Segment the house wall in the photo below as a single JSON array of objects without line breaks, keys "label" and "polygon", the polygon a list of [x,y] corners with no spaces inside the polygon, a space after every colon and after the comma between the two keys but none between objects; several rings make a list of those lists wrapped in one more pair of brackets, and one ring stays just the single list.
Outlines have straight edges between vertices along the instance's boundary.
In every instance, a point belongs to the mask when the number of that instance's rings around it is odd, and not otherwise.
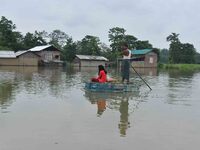
[{"label": "house wall", "polygon": [[30,52],[31,53],[25,53],[16,58],[0,58],[0,66],[38,66],[39,56],[36,55]]},{"label": "house wall", "polygon": [[76,57],[73,61],[73,66],[76,67],[81,67],[81,60],[80,59]]},{"label": "house wall", "polygon": [[145,56],[145,67],[157,67],[157,54],[153,52],[149,53]]},{"label": "house wall", "polygon": [[23,66],[38,66],[39,58],[40,57],[32,53],[26,53],[24,54],[19,56],[18,59],[18,65]]},{"label": "house wall", "polygon": [[143,61],[133,61],[132,60],[131,65],[133,65],[133,67],[142,68],[146,67],[145,66],[145,62]]},{"label": "house wall", "polygon": [[76,59],[75,63],[74,61],[74,66],[77,67],[98,67],[96,66],[101,65],[105,66],[106,62],[105,61],[101,61],[89,60],[78,60]]},{"label": "house wall", "polygon": [[133,61],[132,64],[134,67],[143,68],[144,67],[148,67],[146,68],[151,67],[157,67],[157,54],[153,52],[146,54],[145,57],[144,61]]},{"label": "house wall", "polygon": [[40,51],[35,53],[38,54],[40,57],[41,55],[41,60],[46,61],[60,60],[60,56],[61,52],[59,51],[53,51],[43,50],[45,51]]},{"label": "house wall", "polygon": [[0,58],[0,66],[14,66],[18,65],[18,59],[16,58]]}]

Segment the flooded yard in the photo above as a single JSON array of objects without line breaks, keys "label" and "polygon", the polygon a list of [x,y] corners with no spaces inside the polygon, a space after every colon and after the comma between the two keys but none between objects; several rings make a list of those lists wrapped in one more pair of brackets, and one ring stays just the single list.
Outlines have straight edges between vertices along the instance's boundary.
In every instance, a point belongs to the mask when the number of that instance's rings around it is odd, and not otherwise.
[{"label": "flooded yard", "polygon": [[[151,91],[144,83],[139,91],[124,93],[107,93],[91,92],[84,89],[84,84],[87,80],[96,75],[96,68],[48,68],[26,67],[0,67],[0,150],[64,150],[68,149],[79,150],[120,150],[124,149],[149,150],[186,150],[190,149],[195,150],[199,149],[200,131],[200,72],[183,72],[175,70],[165,71],[160,71],[148,69],[142,69],[138,70],[142,76],[149,84],[153,90]],[[108,73],[111,77],[120,78],[118,71],[109,68]],[[135,78],[137,75],[132,72],[131,79]]]}]

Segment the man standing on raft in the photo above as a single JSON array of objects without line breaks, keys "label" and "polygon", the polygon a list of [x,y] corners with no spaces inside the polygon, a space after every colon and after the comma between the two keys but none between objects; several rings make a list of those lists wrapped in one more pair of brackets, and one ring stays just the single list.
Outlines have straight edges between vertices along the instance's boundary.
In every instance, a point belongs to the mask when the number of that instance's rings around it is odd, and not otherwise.
[{"label": "man standing on raft", "polygon": [[127,84],[129,83],[129,79],[130,69],[129,71],[130,66],[131,52],[132,51],[128,49],[128,44],[126,43],[125,42],[122,46],[122,50],[123,58],[121,68],[122,80],[123,84],[126,79]]}]

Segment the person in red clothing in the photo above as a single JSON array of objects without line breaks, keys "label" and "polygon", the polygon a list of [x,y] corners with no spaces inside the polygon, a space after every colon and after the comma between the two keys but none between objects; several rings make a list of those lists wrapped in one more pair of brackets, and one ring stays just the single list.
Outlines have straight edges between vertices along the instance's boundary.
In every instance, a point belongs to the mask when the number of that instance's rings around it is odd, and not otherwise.
[{"label": "person in red clothing", "polygon": [[99,65],[98,68],[99,72],[98,73],[98,77],[94,78],[91,79],[92,82],[98,82],[103,83],[107,81],[107,72],[104,67],[103,65]]}]

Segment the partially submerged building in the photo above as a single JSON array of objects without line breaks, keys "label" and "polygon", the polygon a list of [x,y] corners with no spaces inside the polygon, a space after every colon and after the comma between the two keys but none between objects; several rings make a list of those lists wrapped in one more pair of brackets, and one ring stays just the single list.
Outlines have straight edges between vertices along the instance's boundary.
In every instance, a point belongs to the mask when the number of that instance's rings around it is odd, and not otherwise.
[{"label": "partially submerged building", "polygon": [[141,68],[144,67],[150,68],[151,67],[157,67],[157,62],[158,58],[157,57],[157,53],[156,53],[151,49],[143,49],[141,50],[132,50],[132,65],[135,67]]},{"label": "partially submerged building", "polygon": [[13,52],[15,51],[4,51],[0,50],[0,65],[3,66],[29,66],[48,65],[62,65],[63,63],[64,62],[60,60],[61,52],[60,50],[51,45],[47,45],[43,46],[37,46],[28,50]]},{"label": "partially submerged building", "polygon": [[[152,68],[157,67],[157,62],[158,58],[157,53],[156,53],[151,49],[142,49],[140,50],[131,50],[132,56],[130,62],[131,60],[131,64],[133,67],[140,68]],[[119,58],[117,62],[118,66],[122,66],[121,65],[122,58]]]},{"label": "partially submerged building", "polygon": [[105,66],[108,61],[108,59],[102,56],[85,55],[84,55],[76,55],[75,59],[74,60],[74,66],[77,67],[98,67],[96,66],[101,65]]},{"label": "partially submerged building", "polygon": [[28,50],[29,51],[30,51],[40,56],[40,59],[39,64],[42,65],[51,65],[53,64],[62,65],[63,63],[64,62],[60,60],[61,56],[61,51],[55,47],[51,45],[46,45],[44,46],[37,46]]},{"label": "partially submerged building", "polygon": [[20,51],[16,52],[12,51],[0,51],[0,66],[38,66],[38,62],[40,58],[41,57],[36,54],[30,51]]}]

